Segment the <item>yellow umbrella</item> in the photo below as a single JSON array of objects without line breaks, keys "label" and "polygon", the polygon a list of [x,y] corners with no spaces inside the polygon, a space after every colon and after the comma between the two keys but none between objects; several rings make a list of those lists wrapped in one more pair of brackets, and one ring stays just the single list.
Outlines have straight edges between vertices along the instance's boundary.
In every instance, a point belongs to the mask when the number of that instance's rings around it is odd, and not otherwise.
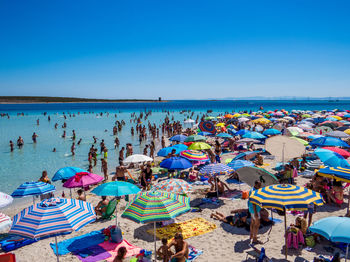
[{"label": "yellow umbrella", "polygon": [[271,122],[271,121],[265,118],[259,118],[254,120],[251,122],[258,124],[267,124]]},{"label": "yellow umbrella", "polygon": [[192,143],[188,148],[190,150],[202,150],[211,149],[211,146],[209,144],[202,142],[194,142],[196,143]]},{"label": "yellow umbrella", "polygon": [[343,119],[339,116],[331,116],[334,118],[338,120],[342,120]]},{"label": "yellow umbrella", "polygon": [[350,135],[350,129],[346,129],[344,132],[349,135]]},{"label": "yellow umbrella", "polygon": [[219,123],[215,125],[218,127],[224,127],[225,125],[225,123]]},{"label": "yellow umbrella", "polygon": [[237,117],[236,118],[241,116],[241,114],[237,113],[233,115],[233,117]]}]

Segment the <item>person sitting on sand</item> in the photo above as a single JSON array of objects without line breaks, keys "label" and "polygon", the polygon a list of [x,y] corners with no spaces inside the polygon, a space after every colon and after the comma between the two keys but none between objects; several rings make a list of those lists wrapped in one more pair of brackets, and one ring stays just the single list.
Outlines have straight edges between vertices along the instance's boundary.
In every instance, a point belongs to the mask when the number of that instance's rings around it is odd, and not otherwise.
[{"label": "person sitting on sand", "polygon": [[104,213],[106,212],[108,204],[109,204],[109,199],[108,201],[106,196],[102,196],[101,199],[102,199],[95,208],[95,211],[96,215],[103,216]]},{"label": "person sitting on sand", "polygon": [[173,252],[169,250],[167,243],[167,239],[165,238],[163,238],[162,241],[162,246],[157,250],[157,254],[163,262],[168,262],[173,254]]},{"label": "person sitting on sand", "polygon": [[126,247],[120,247],[118,250],[117,256],[114,258],[113,262],[123,262],[125,257],[127,253],[127,251]]},{"label": "person sitting on sand", "polygon": [[343,189],[341,183],[342,182],[335,181],[331,190],[330,191],[326,191],[328,202],[329,203],[334,203],[340,207],[343,203]]},{"label": "person sitting on sand", "polygon": [[229,224],[233,226],[242,227],[246,226],[248,223],[247,224],[247,219],[249,216],[249,214],[248,209],[237,209],[232,211],[231,210],[231,214],[236,214],[234,215],[224,216],[223,214],[216,211],[215,213],[212,213],[210,217],[212,218],[223,222]]},{"label": "person sitting on sand", "polygon": [[257,155],[256,153],[255,161],[254,159],[253,163],[258,166],[262,166],[264,164],[263,159],[263,158],[259,152]]},{"label": "person sitting on sand", "polygon": [[193,168],[190,168],[189,175],[189,179],[192,183],[193,182],[201,179],[199,179],[199,174],[197,170]]},{"label": "person sitting on sand", "polygon": [[[212,178],[207,181],[211,184],[211,188],[210,190],[207,194],[207,196],[208,198],[220,196],[224,194],[225,192],[225,188],[229,191],[231,190],[226,183],[222,182],[218,177],[213,178],[215,179]],[[216,183],[215,181],[216,178]]]},{"label": "person sitting on sand", "polygon": [[183,237],[181,233],[176,233],[173,240],[168,244],[168,249],[170,249],[173,245],[175,248],[175,254],[170,257],[170,261],[173,262],[184,262],[188,259],[189,251],[188,243],[187,242],[183,240]]},{"label": "person sitting on sand", "polygon": [[79,189],[77,192],[78,195],[77,200],[86,201],[86,196],[83,191],[82,189]]}]

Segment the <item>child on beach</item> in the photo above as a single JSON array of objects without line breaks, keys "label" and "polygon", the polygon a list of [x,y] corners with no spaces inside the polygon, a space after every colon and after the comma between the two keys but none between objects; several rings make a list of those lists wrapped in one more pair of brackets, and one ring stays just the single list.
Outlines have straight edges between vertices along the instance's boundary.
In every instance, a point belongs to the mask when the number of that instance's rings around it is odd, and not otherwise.
[{"label": "child on beach", "polygon": [[167,240],[168,239],[164,238],[162,240],[162,245],[157,251],[157,255],[161,258],[163,262],[167,262],[171,259],[170,258],[173,254],[173,252],[168,249]]},{"label": "child on beach", "polygon": [[332,190],[326,192],[327,196],[328,203],[334,203],[340,207],[342,207],[341,206],[343,202],[343,189],[341,184],[342,183],[337,181],[333,183],[333,185]]}]

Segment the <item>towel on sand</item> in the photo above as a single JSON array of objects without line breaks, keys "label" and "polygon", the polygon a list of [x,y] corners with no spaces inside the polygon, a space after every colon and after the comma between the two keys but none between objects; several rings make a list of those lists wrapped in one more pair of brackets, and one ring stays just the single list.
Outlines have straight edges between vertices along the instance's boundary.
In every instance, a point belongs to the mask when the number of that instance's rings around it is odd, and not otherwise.
[{"label": "towel on sand", "polygon": [[203,252],[202,250],[198,250],[192,246],[190,244],[189,246],[189,255],[187,261],[190,262],[194,261],[197,257],[201,255]]},{"label": "towel on sand", "polygon": [[[72,238],[64,240],[60,242],[58,242],[58,255],[64,255],[73,252],[78,252],[92,246],[95,246],[103,242],[105,237],[102,233],[101,231],[92,231],[90,233]],[[56,247],[55,243],[50,243],[50,245],[56,255]]]},{"label": "towel on sand", "polygon": [[[156,236],[160,239],[165,238],[169,239],[169,240],[173,238],[177,232],[181,232],[183,236],[184,240],[185,239],[195,236],[201,235],[212,231],[216,229],[216,225],[204,219],[199,217],[200,218],[196,218],[185,221],[181,223],[175,223],[161,228],[157,228],[156,231]],[[146,232],[152,235],[154,235],[154,229],[150,229]]]},{"label": "towel on sand", "polygon": [[122,242],[118,244],[106,241],[98,245],[100,246],[109,252],[111,255],[112,256],[105,260],[109,261],[107,262],[112,262],[117,255],[119,247],[126,247],[127,251],[126,257],[135,256],[139,254],[142,249],[131,244],[128,241],[124,240]]},{"label": "towel on sand", "polygon": [[107,258],[111,257],[111,254],[102,247],[98,245],[96,245],[83,250],[76,253],[75,254],[81,261],[86,262],[95,262],[107,259]]}]

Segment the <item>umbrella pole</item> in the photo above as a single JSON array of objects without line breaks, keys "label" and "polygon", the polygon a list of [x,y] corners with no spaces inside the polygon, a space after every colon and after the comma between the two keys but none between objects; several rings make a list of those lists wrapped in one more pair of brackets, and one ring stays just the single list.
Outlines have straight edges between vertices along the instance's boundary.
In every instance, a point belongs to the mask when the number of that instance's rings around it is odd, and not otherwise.
[{"label": "umbrella pole", "polygon": [[350,201],[350,188],[349,186],[348,195],[348,204],[347,211],[347,215],[349,215]]},{"label": "umbrella pole", "polygon": [[346,252],[345,261],[346,262],[347,260],[348,254],[349,244],[347,244]]},{"label": "umbrella pole", "polygon": [[72,200],[72,191],[70,187],[70,197]]},{"label": "umbrella pole", "polygon": [[33,194],[33,205],[35,205],[35,196]]},{"label": "umbrella pole", "polygon": [[286,211],[286,208],[284,208],[284,218],[285,234],[285,259],[287,260],[288,251],[287,246],[287,236],[286,232],[287,228]]},{"label": "umbrella pole", "polygon": [[154,261],[156,262],[157,258],[157,257],[156,250],[157,252],[156,247],[156,222],[154,222]]},{"label": "umbrella pole", "polygon": [[57,236],[55,236],[56,253],[57,261],[58,262],[59,262],[58,246],[57,240]]},{"label": "umbrella pole", "polygon": [[216,187],[217,198],[219,198],[219,195],[217,181],[217,177],[215,176],[214,175]]},{"label": "umbrella pole", "polygon": [[117,202],[116,207],[116,226],[118,226],[117,219],[118,221],[117,214],[118,200],[116,199]]}]

